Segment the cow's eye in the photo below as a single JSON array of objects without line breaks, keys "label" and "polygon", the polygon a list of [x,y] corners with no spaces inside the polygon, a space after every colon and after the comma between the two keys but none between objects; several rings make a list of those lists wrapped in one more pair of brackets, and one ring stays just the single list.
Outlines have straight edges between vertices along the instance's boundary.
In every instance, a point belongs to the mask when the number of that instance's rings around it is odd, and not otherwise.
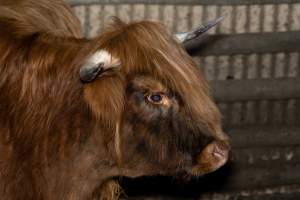
[{"label": "cow's eye", "polygon": [[154,104],[161,104],[163,103],[164,95],[162,94],[149,94],[151,95],[147,95],[147,100],[150,102]]}]

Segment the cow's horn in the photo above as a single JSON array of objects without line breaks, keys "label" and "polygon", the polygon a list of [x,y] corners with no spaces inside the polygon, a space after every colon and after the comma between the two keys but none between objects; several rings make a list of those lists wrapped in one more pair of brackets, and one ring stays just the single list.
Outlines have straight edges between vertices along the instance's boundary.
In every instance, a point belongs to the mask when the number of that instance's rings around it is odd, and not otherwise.
[{"label": "cow's horn", "polygon": [[175,36],[181,43],[185,43],[186,42],[194,39],[198,37],[209,30],[210,29],[216,25],[220,22],[226,17],[224,16],[223,16],[213,21],[208,22],[206,25],[198,27],[193,30],[188,32],[184,32],[175,34]]},{"label": "cow's horn", "polygon": [[111,70],[111,69],[119,67],[120,65],[119,59],[114,58],[111,54],[104,50],[100,50],[95,53],[90,57],[87,60],[80,69],[80,77],[81,81],[85,83],[94,81],[97,77],[106,72]]}]

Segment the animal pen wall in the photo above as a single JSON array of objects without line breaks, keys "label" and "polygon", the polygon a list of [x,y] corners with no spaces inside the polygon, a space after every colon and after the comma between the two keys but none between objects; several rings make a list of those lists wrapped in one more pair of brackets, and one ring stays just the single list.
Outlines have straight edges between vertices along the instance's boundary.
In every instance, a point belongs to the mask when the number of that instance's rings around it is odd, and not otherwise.
[{"label": "animal pen wall", "polygon": [[100,33],[111,16],[117,16],[126,21],[148,19],[161,21],[173,32],[185,31],[221,16],[226,16],[224,21],[204,37],[189,45],[190,52],[211,84],[214,95],[223,114],[224,127],[230,136],[233,149],[230,162],[221,170],[187,184],[183,184],[175,179],[160,177],[142,178],[135,180],[122,179],[124,187],[130,199],[242,199],[300,199],[300,99],[300,81],[299,77],[300,57],[300,0],[69,0],[81,22],[87,37],[91,37]]}]

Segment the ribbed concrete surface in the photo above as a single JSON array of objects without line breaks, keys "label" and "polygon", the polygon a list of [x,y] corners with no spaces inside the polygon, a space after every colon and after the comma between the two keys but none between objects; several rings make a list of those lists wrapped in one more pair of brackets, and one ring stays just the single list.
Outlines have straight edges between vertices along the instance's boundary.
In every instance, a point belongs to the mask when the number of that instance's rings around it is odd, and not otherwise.
[{"label": "ribbed concrete surface", "polygon": [[222,23],[217,29],[211,31],[210,33],[234,33],[257,32],[270,32],[279,31],[300,30],[300,4],[258,5],[219,6],[211,5],[206,6],[196,5],[192,6],[188,5],[159,5],[127,4],[121,4],[115,5],[106,4],[104,5],[74,6],[74,10],[80,18],[83,26],[87,35],[94,36],[97,31],[100,32],[108,21],[110,16],[116,16],[127,22],[146,19],[162,21],[171,31],[184,31],[194,27],[207,21],[215,18],[218,16],[228,15]]}]

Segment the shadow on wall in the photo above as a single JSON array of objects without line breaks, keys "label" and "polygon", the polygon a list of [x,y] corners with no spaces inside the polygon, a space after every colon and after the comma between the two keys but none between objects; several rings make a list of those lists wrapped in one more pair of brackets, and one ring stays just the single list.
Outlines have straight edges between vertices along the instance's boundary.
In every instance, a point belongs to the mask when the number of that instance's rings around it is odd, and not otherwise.
[{"label": "shadow on wall", "polygon": [[126,195],[131,199],[141,199],[141,196],[147,197],[152,196],[158,196],[163,199],[163,197],[168,197],[172,199],[183,198],[193,198],[201,199],[201,195],[207,193],[217,191],[221,192],[225,189],[227,189],[228,183],[228,178],[231,174],[232,168],[233,167],[231,161],[223,167],[215,172],[205,175],[201,177],[195,177],[190,180],[185,180],[179,177],[175,178],[158,176],[152,177],[142,177],[134,179],[125,178],[121,178],[121,184],[124,190]]}]

